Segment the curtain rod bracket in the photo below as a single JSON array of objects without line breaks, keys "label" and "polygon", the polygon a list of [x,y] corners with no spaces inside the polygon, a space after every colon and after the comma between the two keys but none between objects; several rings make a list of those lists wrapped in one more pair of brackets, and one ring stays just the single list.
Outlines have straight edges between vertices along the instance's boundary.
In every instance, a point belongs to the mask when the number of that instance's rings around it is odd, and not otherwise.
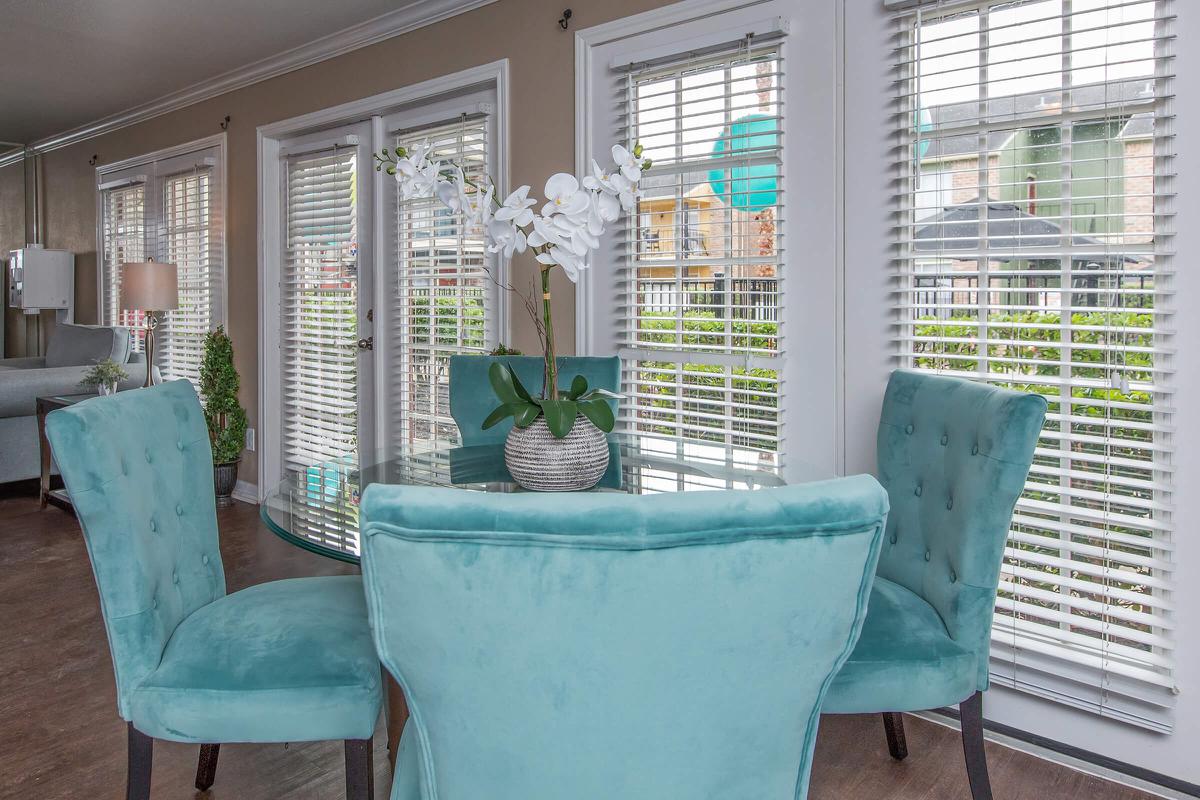
[{"label": "curtain rod bracket", "polygon": [[223,131],[227,131],[230,123],[231,118],[229,115],[225,115],[223,120],[219,124],[220,129]]}]

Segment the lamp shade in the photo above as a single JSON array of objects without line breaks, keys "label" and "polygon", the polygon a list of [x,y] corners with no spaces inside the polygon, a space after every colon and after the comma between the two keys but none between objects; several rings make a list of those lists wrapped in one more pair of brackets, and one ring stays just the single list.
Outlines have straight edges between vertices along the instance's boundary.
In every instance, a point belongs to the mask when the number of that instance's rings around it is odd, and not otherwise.
[{"label": "lamp shade", "polygon": [[176,264],[151,261],[141,262],[127,262],[121,266],[120,292],[122,309],[129,310],[160,311],[172,310],[178,308],[178,277]]}]

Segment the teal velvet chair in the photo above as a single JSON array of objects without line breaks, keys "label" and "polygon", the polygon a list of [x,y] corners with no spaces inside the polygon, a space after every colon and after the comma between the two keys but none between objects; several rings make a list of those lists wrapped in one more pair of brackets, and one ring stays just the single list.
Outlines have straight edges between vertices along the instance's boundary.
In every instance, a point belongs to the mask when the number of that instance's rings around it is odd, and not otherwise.
[{"label": "teal velvet chair", "polygon": [[[528,356],[481,356],[459,355],[450,357],[449,375],[450,411],[459,429],[462,445],[472,445],[504,442],[514,422],[509,418],[487,430],[480,429],[486,417],[499,403],[491,387],[488,374],[491,364],[497,361],[509,364],[531,394],[540,394],[543,388],[544,358]],[[567,387],[575,375],[584,375],[590,388],[601,388],[617,392],[620,385],[620,358],[615,357],[560,357],[556,359],[560,387]]]},{"label": "teal velvet chair", "polygon": [[888,502],[882,488],[869,475],[835,481],[757,491],[721,491],[639,496],[609,493],[489,494],[437,488],[371,485],[362,502],[362,567],[373,631],[381,659],[406,692],[410,713],[398,750],[392,800],[608,800],[717,799],[792,800],[805,797],[822,695],[857,638],[882,537]]},{"label": "teal velvet chair", "polygon": [[48,415],[47,433],[80,522],[95,575],[115,673],[119,715],[128,722],[128,798],[149,798],[153,739],[202,744],[196,786],[204,791],[214,782],[219,743],[345,740],[348,796],[358,800],[372,796],[371,740],[381,706],[381,671],[369,631],[361,579],[357,576],[306,578],[271,582],[227,594],[218,538],[210,443],[197,396],[188,381],[178,381],[86,401]]},{"label": "teal velvet chair", "polygon": [[974,800],[989,800],[991,792],[983,746],[982,692],[987,689],[990,631],[1003,553],[1014,506],[1022,491],[1048,406],[1044,398],[959,379],[909,371],[893,372],[884,397],[877,437],[878,478],[888,492],[891,510],[868,613],[858,645],[834,682],[823,706],[826,713],[882,713],[890,752],[898,760],[907,755],[901,712],[934,709],[958,704],[968,776]]}]

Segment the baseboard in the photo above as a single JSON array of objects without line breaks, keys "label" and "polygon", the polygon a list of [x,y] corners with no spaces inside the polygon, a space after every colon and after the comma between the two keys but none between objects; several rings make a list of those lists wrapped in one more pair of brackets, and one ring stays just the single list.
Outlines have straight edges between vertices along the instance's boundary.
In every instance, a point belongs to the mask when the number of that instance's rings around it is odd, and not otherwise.
[{"label": "baseboard", "polygon": [[236,500],[256,506],[259,502],[258,487],[254,484],[239,479],[236,483],[231,495]]},{"label": "baseboard", "polygon": [[[1075,770],[1171,800],[1183,800],[1200,797],[1200,786],[1080,748],[984,719],[985,739]],[[958,710],[947,708],[915,713],[914,715],[935,723],[959,730]]]}]

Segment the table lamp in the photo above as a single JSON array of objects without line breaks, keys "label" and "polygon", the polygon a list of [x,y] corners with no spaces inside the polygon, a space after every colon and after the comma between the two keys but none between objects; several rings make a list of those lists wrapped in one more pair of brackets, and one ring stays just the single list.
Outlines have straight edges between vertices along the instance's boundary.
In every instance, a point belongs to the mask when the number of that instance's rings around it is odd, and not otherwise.
[{"label": "table lamp", "polygon": [[153,384],[154,348],[154,331],[161,320],[155,315],[178,308],[178,283],[177,264],[158,262],[149,259],[143,262],[128,262],[122,265],[120,286],[121,306],[123,310],[141,310],[144,314],[146,330],[145,341],[145,353],[147,365],[146,387]]}]

